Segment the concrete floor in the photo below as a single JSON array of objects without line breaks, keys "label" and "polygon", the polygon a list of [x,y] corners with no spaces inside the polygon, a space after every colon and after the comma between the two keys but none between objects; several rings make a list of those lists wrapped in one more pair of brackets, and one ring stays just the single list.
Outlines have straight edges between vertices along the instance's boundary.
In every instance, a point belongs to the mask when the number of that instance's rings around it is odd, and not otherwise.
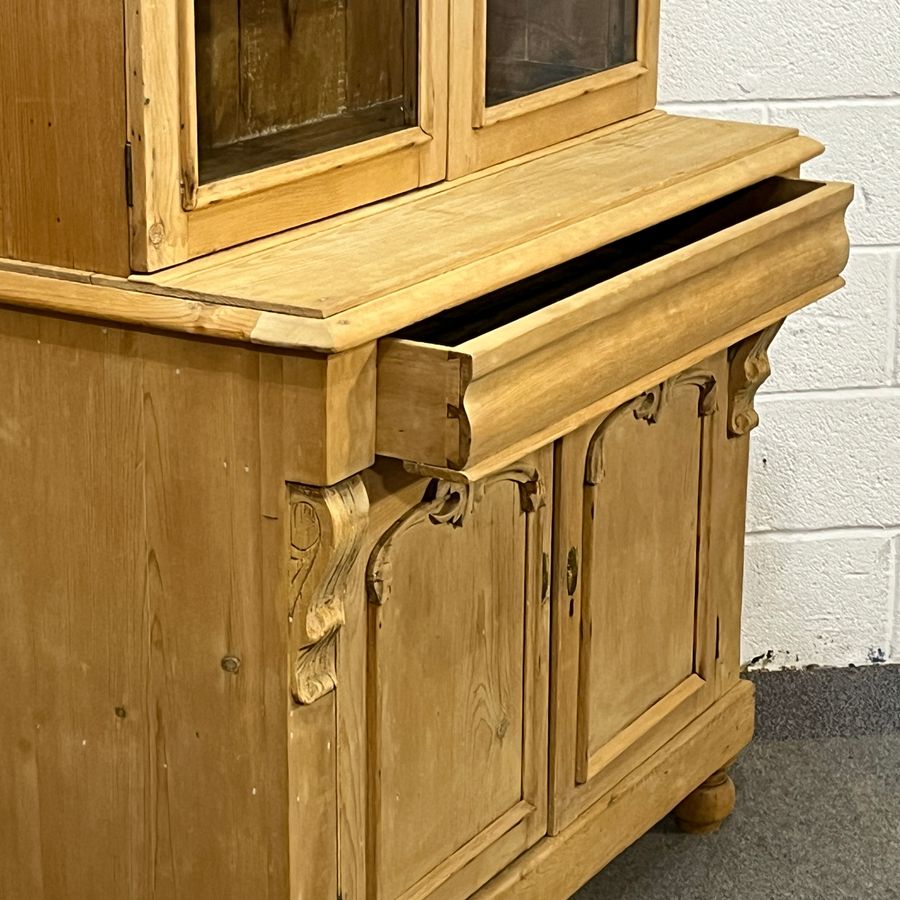
[{"label": "concrete floor", "polygon": [[754,673],[758,688],[758,735],[731,772],[738,791],[737,810],[717,834],[707,837],[683,836],[668,818],[643,837],[574,896],[579,900],[834,900],[900,899],[900,665],[855,669]]}]

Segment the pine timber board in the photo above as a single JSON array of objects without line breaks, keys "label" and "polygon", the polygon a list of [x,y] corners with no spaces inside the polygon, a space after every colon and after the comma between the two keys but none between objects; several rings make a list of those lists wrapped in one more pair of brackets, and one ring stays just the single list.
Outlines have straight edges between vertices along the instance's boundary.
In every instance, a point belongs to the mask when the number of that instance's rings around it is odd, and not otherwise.
[{"label": "pine timber board", "polygon": [[[399,203],[365,217],[306,234],[301,228],[291,240],[215,254],[199,261],[138,279],[147,283],[248,306],[314,317],[334,316],[493,255],[521,245],[597,215],[640,197],[645,205],[653,206],[649,198],[683,180],[794,137],[796,130],[665,116],[599,138],[407,203]],[[520,264],[535,271],[560,260],[530,254]],[[726,194],[737,188],[732,179],[719,190]],[[472,296],[483,292],[484,285],[475,281]],[[715,178],[709,178],[708,190],[715,190]]]},{"label": "pine timber board", "polygon": [[[254,343],[331,352],[358,346],[522,278],[799,165],[822,152],[822,146],[793,129],[656,114],[602,130],[594,137],[572,141],[551,152],[389,201],[149,275],[135,275],[128,279],[54,270],[53,277],[115,289],[114,295],[96,291],[96,309],[86,295],[80,299],[79,314],[119,320],[133,296],[132,319],[148,293],[193,304],[189,314],[171,310],[174,330],[193,331],[215,318],[217,328],[238,332]],[[30,290],[32,304],[55,309],[55,296],[68,294],[68,287],[43,283]],[[40,269],[0,261],[0,267],[33,275]],[[0,287],[0,302],[18,304],[15,290]],[[33,300],[43,290],[47,300]]]},{"label": "pine timber board", "polygon": [[[851,185],[773,179],[729,199],[729,209],[703,207],[694,223],[680,219],[661,233],[643,232],[629,243],[667,249],[667,233],[677,248],[643,265],[621,244],[612,255],[636,266],[579,292],[581,272],[559,276],[560,293],[570,286],[576,293],[529,313],[530,292],[525,292],[520,316],[494,326],[488,311],[471,312],[471,320],[488,322],[487,332],[472,337],[468,326],[431,320],[437,333],[412,339],[390,338],[379,342],[377,453],[457,469],[470,468],[573,414],[577,415],[634,379],[745,325],[751,319],[839,277],[850,250],[843,217],[853,194]],[[454,328],[461,329],[463,343],[456,344]],[[602,262],[594,271],[602,280]],[[699,239],[679,247],[691,236]],[[443,328],[447,341],[438,341]]]},{"label": "pine timber board", "polygon": [[37,3],[32,0],[4,0],[0,12],[0,255],[51,265],[98,270],[125,275],[129,272],[128,221],[125,182],[126,109],[120,79],[125,65],[123,3],[108,0],[86,3],[71,0]]},{"label": "pine timber board", "polygon": [[546,838],[522,856],[473,896],[473,900],[499,900],[505,898],[532,900],[569,896],[665,816],[713,772],[729,763],[752,739],[755,721],[753,684],[742,681],[591,807],[568,828],[558,835]]}]

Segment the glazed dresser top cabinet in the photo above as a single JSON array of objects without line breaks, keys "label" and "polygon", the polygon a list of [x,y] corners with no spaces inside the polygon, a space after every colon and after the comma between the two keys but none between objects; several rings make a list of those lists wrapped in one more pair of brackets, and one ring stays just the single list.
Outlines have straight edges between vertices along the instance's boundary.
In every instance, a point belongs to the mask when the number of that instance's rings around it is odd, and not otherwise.
[{"label": "glazed dresser top cabinet", "polygon": [[[124,10],[110,0],[82,9],[65,1],[51,12],[14,0],[6,16],[3,60],[6,204],[0,255],[93,271],[155,271],[228,247],[510,160],[654,108],[658,0],[532,3],[527,0],[234,0],[124,0]],[[33,179],[46,181],[33,198]]]},{"label": "glazed dresser top cabinet", "polygon": [[804,180],[800,168],[824,147],[791,128],[670,115],[656,108],[659,0],[60,0],[52,4],[7,0],[0,32],[0,616],[5,658],[0,714],[0,895],[6,900],[563,900],[671,810],[686,831],[715,830],[735,803],[727,768],[753,736],[753,686],[739,678],[744,511],[755,393],[769,375],[768,348],[786,317],[842,286],[852,185]]}]

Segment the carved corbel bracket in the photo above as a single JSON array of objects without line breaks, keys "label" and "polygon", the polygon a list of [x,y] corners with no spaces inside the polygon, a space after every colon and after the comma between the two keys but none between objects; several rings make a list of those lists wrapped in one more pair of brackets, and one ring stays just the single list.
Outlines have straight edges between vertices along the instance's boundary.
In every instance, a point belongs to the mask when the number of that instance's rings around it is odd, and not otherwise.
[{"label": "carved corbel bracket", "polygon": [[368,561],[366,579],[369,601],[382,606],[390,597],[392,575],[391,568],[391,553],[393,545],[400,536],[421,523],[461,527],[483,498],[490,486],[505,481],[512,481],[518,485],[522,510],[527,513],[534,513],[545,504],[545,493],[543,481],[537,469],[526,466],[515,466],[473,483],[465,481],[452,481],[435,478],[430,481],[421,501],[406,512],[384,533],[376,544]]},{"label": "carved corbel bracket", "polygon": [[368,497],[361,478],[356,476],[334,487],[316,488],[299,485],[290,485],[289,638],[293,656],[290,668],[291,692],[297,704],[311,704],[336,687],[335,661],[335,645],[337,633],[345,621],[344,604],[348,578],[358,557],[366,526],[368,510]]},{"label": "carved corbel bracket", "polygon": [[717,409],[717,382],[714,374],[708,370],[692,369],[679,374],[615,409],[602,421],[592,437],[588,448],[585,478],[586,485],[595,485],[601,482],[605,474],[604,457],[604,446],[605,438],[613,424],[630,414],[636,419],[652,426],[658,423],[674,393],[682,388],[691,387],[699,390],[698,416],[705,417],[713,414]]},{"label": "carved corbel bracket", "polygon": [[759,424],[759,417],[754,407],[755,395],[771,374],[771,368],[768,356],[768,348],[785,321],[781,320],[753,336],[734,346],[729,352],[729,394],[728,427],[729,437],[739,437],[747,434]]}]

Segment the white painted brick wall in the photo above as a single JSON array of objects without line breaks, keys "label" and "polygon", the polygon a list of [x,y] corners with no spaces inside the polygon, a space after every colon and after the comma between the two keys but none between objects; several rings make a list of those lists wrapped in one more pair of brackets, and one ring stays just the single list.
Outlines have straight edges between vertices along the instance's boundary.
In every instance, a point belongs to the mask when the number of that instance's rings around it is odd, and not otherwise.
[{"label": "white painted brick wall", "polygon": [[845,290],[790,319],[772,347],[773,376],[757,401],[762,423],[752,440],[743,658],[757,666],[847,665],[900,660],[900,265],[900,0],[756,0],[663,0],[660,103],[673,112],[797,126],[826,144],[828,152],[803,170],[811,177],[851,180],[857,184],[857,198],[849,217],[853,249]]}]

